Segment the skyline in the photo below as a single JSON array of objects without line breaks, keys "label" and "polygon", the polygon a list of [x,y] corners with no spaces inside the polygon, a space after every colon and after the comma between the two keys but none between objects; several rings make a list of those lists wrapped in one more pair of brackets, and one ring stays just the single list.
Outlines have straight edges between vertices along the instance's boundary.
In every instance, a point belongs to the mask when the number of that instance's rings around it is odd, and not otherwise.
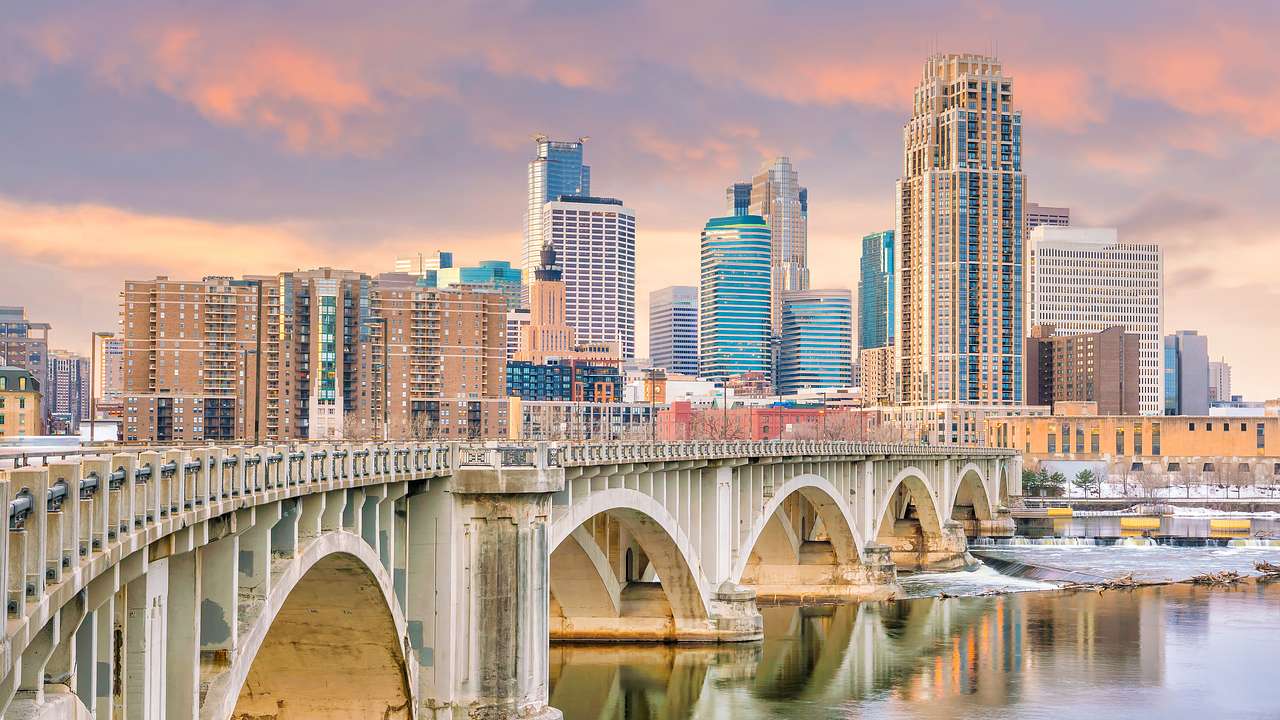
[{"label": "skyline", "polygon": [[[812,287],[856,288],[860,237],[893,227],[893,183],[901,174],[901,128],[910,115],[910,92],[930,51],[996,52],[1017,86],[1015,104],[1024,114],[1028,201],[1071,207],[1076,226],[1117,226],[1125,242],[1158,242],[1167,250],[1167,333],[1193,328],[1210,337],[1210,355],[1231,361],[1236,391],[1254,399],[1280,396],[1266,353],[1279,350],[1266,309],[1280,299],[1264,269],[1280,255],[1267,216],[1268,168],[1278,157],[1280,85],[1266,58],[1265,35],[1277,26],[1274,10],[1260,6],[1228,23],[1205,11],[1082,3],[1071,9],[1021,11],[1014,4],[970,3],[934,7],[930,22],[911,10],[805,8],[786,17],[812,39],[783,58],[770,46],[747,58],[713,33],[714,8],[685,9],[678,23],[662,7],[528,6],[473,16],[450,9],[365,15],[336,9],[285,22],[264,22],[290,8],[172,7],[141,1],[121,9],[19,10],[0,36],[0,103],[28,111],[0,116],[10,161],[0,172],[0,279],[10,290],[0,302],[27,305],[31,318],[54,323],[53,346],[85,352],[88,330],[116,328],[117,295],[124,279],[265,273],[324,265],[367,272],[389,271],[396,255],[452,249],[462,264],[519,257],[532,133],[591,138],[586,149],[595,194],[621,198],[638,213],[637,295],[671,284],[696,284],[699,229],[722,211],[724,185],[749,176],[774,155],[790,155],[809,193]],[[652,46],[581,32],[600,23],[641,27]],[[647,303],[639,303],[637,355],[647,355]],[[440,38],[460,36],[431,49],[416,35],[429,23]],[[935,45],[927,30],[955,29],[964,40]],[[736,4],[749,30],[781,17],[760,18]],[[699,31],[696,51],[684,46]]]}]

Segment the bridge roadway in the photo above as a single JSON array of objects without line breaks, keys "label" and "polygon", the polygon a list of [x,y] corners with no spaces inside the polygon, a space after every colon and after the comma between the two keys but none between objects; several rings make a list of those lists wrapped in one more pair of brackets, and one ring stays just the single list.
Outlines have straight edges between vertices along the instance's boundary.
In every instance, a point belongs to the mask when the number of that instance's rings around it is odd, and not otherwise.
[{"label": "bridge roadway", "polygon": [[950,568],[969,562],[965,536],[1012,534],[1006,499],[1020,493],[1021,458],[1006,450],[915,445],[781,441],[598,445],[409,443],[131,449],[0,472],[7,531],[0,533],[0,581],[7,613],[0,663],[0,709],[4,718],[458,718],[559,717],[548,705],[549,637],[716,642],[753,641],[763,636],[755,597],[884,597],[895,591],[897,569]]}]

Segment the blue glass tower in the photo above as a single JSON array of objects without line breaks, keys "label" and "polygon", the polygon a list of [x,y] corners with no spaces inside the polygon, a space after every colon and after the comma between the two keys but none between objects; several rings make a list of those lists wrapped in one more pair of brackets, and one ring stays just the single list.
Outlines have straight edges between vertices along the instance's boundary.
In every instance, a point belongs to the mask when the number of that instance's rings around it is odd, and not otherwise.
[{"label": "blue glass tower", "polygon": [[771,232],[763,217],[756,215],[736,215],[709,219],[702,233],[699,322],[699,373],[704,379],[723,380],[748,372],[759,371],[772,378],[771,357]]},{"label": "blue glass tower", "polygon": [[852,343],[853,319],[851,295],[846,289],[790,291],[784,294],[781,345],[778,372],[778,389],[781,394],[791,394],[807,388],[830,388],[847,387],[852,384]]},{"label": "blue glass tower", "polygon": [[858,346],[860,350],[884,347],[893,343],[894,303],[894,231],[889,230],[863,236],[858,289]]},{"label": "blue glass tower", "polygon": [[[531,281],[539,263],[541,250],[544,242],[543,231],[544,204],[564,196],[590,196],[590,167],[584,164],[583,146],[587,138],[580,138],[576,141],[555,141],[543,135],[535,136],[536,156],[528,164],[528,205],[525,219],[524,238],[521,265],[526,280]],[[523,299],[527,300],[527,285]]]}]

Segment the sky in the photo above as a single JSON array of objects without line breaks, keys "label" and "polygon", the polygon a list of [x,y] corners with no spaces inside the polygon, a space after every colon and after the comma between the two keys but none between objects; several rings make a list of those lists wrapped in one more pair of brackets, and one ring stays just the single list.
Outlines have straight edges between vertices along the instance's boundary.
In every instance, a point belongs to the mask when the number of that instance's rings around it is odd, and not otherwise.
[{"label": "sky", "polygon": [[1233,364],[1235,391],[1253,399],[1280,397],[1280,288],[1274,280],[1280,245],[1274,211],[1280,195],[1280,68],[1272,39],[1280,32],[1280,5],[1242,0],[1225,12],[1209,3],[1132,0],[1125,2],[869,2],[732,0],[689,3],[587,0],[435,2],[121,0],[109,3],[9,3],[0,26],[0,304],[26,304],[33,319],[53,322],[51,345],[84,351],[91,331],[115,329],[124,279],[263,273],[326,265],[377,273],[400,255],[446,249],[463,263],[518,257],[534,133],[569,139],[587,135],[593,193],[622,198],[637,214],[638,350],[646,350],[648,292],[669,284],[696,284],[698,234],[706,218],[724,213],[724,186],[749,177],[768,157],[789,155],[809,192],[809,247],[814,287],[855,287],[861,236],[893,226],[895,181],[901,172],[902,130],[924,61],[933,52],[995,53],[1013,78],[1014,106],[1024,111],[1024,159],[1029,201],[1071,207],[1075,225],[1117,226],[1123,240],[1160,243],[1166,251],[1166,330],[1195,329],[1209,336],[1210,355]]}]

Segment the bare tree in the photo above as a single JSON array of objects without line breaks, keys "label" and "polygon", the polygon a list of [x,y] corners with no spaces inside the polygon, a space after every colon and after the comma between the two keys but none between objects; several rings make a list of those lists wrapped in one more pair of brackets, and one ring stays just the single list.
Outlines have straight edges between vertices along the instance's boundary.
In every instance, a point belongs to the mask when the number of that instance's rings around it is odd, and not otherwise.
[{"label": "bare tree", "polygon": [[1138,485],[1143,494],[1144,498],[1151,499],[1159,496],[1159,490],[1168,488],[1168,478],[1165,474],[1158,470],[1156,465],[1152,463],[1146,463],[1141,471],[1136,472]]}]

